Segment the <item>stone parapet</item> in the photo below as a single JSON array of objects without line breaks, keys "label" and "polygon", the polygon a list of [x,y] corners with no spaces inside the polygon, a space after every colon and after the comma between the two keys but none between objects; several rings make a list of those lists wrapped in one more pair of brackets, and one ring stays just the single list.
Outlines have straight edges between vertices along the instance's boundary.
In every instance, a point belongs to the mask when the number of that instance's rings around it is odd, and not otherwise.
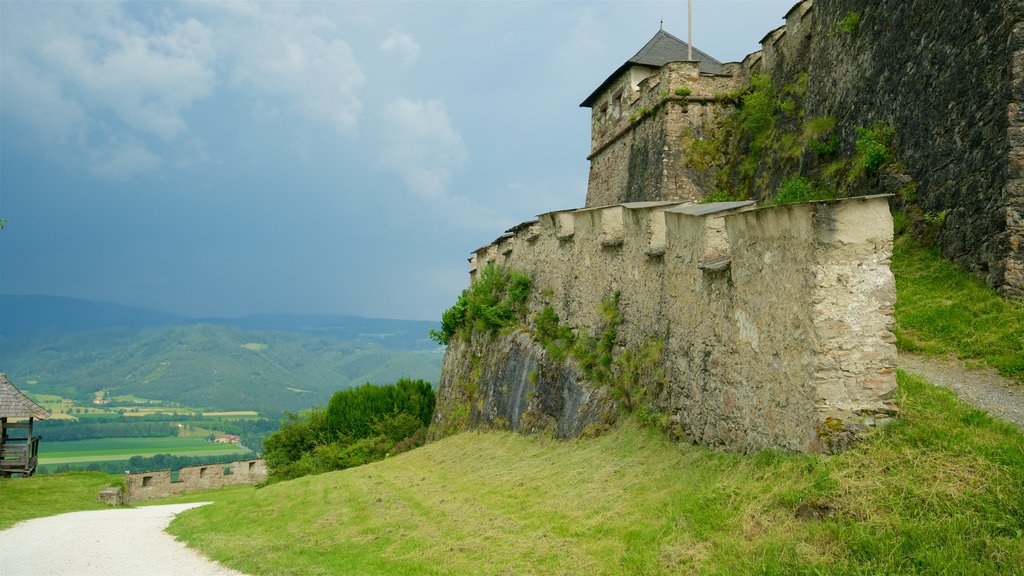
[{"label": "stone parapet", "polygon": [[[892,245],[892,223],[886,198],[878,196],[760,208],[749,202],[694,204],[671,202],[632,203],[544,214],[476,251],[471,260],[471,282],[488,263],[514,268],[533,277],[532,312],[550,304],[564,322],[597,334],[602,324],[600,302],[616,291],[620,293],[620,349],[655,341],[663,344],[663,368],[669,385],[657,402],[679,430],[698,443],[740,451],[775,448],[809,452],[834,450],[836,434],[854,433],[880,414],[891,414],[890,397],[894,390],[896,352],[891,327],[896,288],[889,267]],[[542,370],[535,387],[543,397],[544,374]]]},{"label": "stone parapet", "polygon": [[161,498],[197,490],[217,488],[231,485],[254,484],[264,481],[267,477],[268,471],[262,459],[231,462],[227,464],[221,463],[179,468],[177,480],[173,480],[171,470],[126,474],[123,503]]}]

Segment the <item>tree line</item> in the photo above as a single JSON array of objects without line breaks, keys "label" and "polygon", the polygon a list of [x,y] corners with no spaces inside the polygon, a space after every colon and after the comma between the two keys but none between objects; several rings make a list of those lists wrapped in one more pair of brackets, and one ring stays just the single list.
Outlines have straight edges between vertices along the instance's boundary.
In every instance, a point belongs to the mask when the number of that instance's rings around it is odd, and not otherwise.
[{"label": "tree line", "polygon": [[424,380],[401,379],[394,384],[382,386],[367,384],[360,387],[336,392],[325,410],[312,410],[297,414],[287,414],[279,429],[263,440],[264,456],[272,482],[357,466],[414,448],[425,443],[427,429],[434,411],[435,395],[432,385]]}]

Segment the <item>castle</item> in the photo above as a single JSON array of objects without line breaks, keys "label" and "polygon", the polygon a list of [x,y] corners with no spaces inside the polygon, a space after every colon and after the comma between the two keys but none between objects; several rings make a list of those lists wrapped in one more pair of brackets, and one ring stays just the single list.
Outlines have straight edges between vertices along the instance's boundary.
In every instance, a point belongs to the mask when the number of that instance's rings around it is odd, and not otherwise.
[{"label": "castle", "polygon": [[[492,243],[476,250],[470,260],[471,282],[491,263],[528,273],[534,283],[528,306],[534,315],[548,308],[575,329],[597,334],[608,324],[601,305],[614,295],[618,320],[616,353],[625,358],[647,358],[643,366],[620,362],[619,370],[636,369],[631,385],[643,389],[667,430],[698,443],[740,451],[774,448],[811,452],[838,452],[866,429],[892,417],[896,359],[892,323],[895,287],[889,267],[894,229],[888,203],[899,186],[901,201],[943,218],[934,238],[946,255],[981,276],[1007,296],[1024,296],[1024,185],[1017,178],[1024,163],[1024,117],[1017,102],[1024,100],[1024,9],[1009,0],[969,6],[951,1],[803,0],[786,13],[786,25],[764,36],[761,50],[736,63],[721,63],[695,49],[695,61],[686,61],[686,43],[661,30],[582,102],[592,113],[591,167],[585,207],[543,214],[510,229]],[[858,128],[884,121],[894,131],[892,169],[864,181],[858,197],[757,208],[753,201],[697,203],[713,190],[720,173],[691,161],[692,143],[706,138],[738,106],[735,97],[757,75],[781,86],[803,85],[798,117],[832,119],[839,152],[853,150]],[[575,437],[611,421],[621,403],[607,385],[595,385],[578,366],[543,349],[525,325],[521,330],[451,342],[444,361],[435,424],[443,429],[478,424]],[[768,150],[750,172],[755,198],[768,198],[786,170],[812,175],[822,160],[804,149],[780,162]]]}]

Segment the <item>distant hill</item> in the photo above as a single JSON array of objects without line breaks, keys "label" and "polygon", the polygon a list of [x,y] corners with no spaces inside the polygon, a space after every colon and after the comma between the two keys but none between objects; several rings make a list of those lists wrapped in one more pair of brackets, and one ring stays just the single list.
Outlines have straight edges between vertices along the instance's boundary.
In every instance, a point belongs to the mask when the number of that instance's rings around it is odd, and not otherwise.
[{"label": "distant hill", "polygon": [[434,350],[438,347],[428,339],[428,330],[439,327],[437,322],[370,318],[346,315],[313,315],[265,314],[236,318],[215,317],[198,319],[144,308],[72,298],[40,295],[0,295],[0,338],[14,338],[38,332],[78,332],[112,328],[140,328],[198,324],[215,324],[249,330],[295,331],[347,340],[356,340],[372,342],[393,350]]},{"label": "distant hill", "polygon": [[194,320],[178,315],[143,308],[64,297],[39,295],[0,295],[0,336],[11,338],[40,331],[73,332],[115,327],[138,328],[190,323]]},{"label": "distant hill", "polygon": [[212,323],[146,328],[114,328],[70,333],[38,332],[0,341],[0,371],[6,371],[14,384],[26,390],[59,395],[88,401],[96,390],[106,390],[112,395],[127,395],[176,402],[189,406],[226,410],[257,410],[264,413],[281,413],[325,404],[334,391],[367,382],[390,383],[401,377],[421,378],[437,383],[443,351],[436,346],[428,350],[390,350],[370,341],[348,341],[300,332],[247,330]]}]

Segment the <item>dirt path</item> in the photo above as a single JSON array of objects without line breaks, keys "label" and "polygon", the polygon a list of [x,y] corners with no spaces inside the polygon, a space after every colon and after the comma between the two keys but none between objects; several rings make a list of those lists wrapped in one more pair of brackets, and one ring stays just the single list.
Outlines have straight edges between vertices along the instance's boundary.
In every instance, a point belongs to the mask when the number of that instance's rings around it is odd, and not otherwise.
[{"label": "dirt path", "polygon": [[899,367],[906,372],[923,376],[932,383],[953,390],[963,401],[988,412],[992,415],[1024,429],[1024,386],[1015,385],[990,368],[968,369],[960,361],[941,358],[916,355],[901,352],[898,359]]},{"label": "dirt path", "polygon": [[74,575],[205,576],[246,576],[241,573],[225,568],[189,549],[163,531],[175,515],[186,510],[209,502],[69,513],[22,522],[0,533],[0,576]]}]

